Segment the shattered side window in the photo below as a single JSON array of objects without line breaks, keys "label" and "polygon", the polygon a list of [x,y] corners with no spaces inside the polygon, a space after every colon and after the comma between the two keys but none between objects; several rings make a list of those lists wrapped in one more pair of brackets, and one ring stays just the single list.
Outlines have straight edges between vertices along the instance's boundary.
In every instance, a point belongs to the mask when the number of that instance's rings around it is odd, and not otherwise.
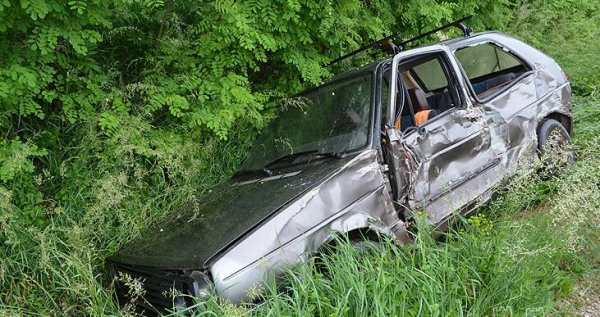
[{"label": "shattered side window", "polygon": [[503,87],[509,84],[529,69],[527,65],[517,57],[509,52],[509,51],[489,42],[485,42],[477,45],[462,48],[456,51],[455,55],[465,72],[470,82],[477,97],[482,98],[489,96]]}]

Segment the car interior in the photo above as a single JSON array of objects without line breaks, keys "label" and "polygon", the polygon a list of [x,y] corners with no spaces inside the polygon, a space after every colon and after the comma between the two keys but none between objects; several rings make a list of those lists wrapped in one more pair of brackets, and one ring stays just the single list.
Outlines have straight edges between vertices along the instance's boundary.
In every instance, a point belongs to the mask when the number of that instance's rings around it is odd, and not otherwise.
[{"label": "car interior", "polygon": [[[397,108],[395,127],[405,133],[409,132],[414,128],[420,126],[460,104],[458,93],[452,91],[453,84],[451,79],[447,74],[446,67],[440,54],[432,54],[427,56],[405,62],[399,66],[400,80],[404,91],[399,90],[396,100]],[[528,65],[507,50],[489,42],[484,42],[477,45],[465,47],[456,51],[455,54],[470,82],[473,91],[476,97],[481,100],[490,97],[531,69]],[[391,72],[387,71],[384,75],[385,86],[383,91],[389,91],[389,84]]]},{"label": "car interior", "polygon": [[[403,91],[399,91],[396,100],[397,108],[396,106],[397,113],[395,123],[395,127],[402,132],[408,132],[410,128],[417,127],[451,109],[457,104],[455,101],[455,94],[452,94],[450,88],[450,82],[443,65],[438,55],[432,55],[408,62],[401,65],[399,71],[400,72]],[[391,71],[384,75],[385,83],[389,86],[389,78]]]}]

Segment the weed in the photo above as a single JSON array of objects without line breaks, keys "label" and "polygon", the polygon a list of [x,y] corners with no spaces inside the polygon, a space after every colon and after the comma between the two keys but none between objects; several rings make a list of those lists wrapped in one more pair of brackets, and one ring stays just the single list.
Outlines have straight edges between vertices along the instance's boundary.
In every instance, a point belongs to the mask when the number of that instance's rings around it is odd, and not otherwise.
[{"label": "weed", "polygon": [[[574,144],[578,160],[559,177],[541,181],[531,174],[519,175],[508,189],[481,209],[481,214],[462,222],[460,228],[443,234],[446,238],[443,243],[428,236],[426,224],[420,224],[415,244],[399,247],[388,241],[382,242],[377,252],[359,253],[349,242],[340,244],[339,251],[324,259],[329,274],[319,274],[308,262],[286,275],[287,291],[283,293],[274,281],[268,283],[263,304],[235,306],[214,297],[189,309],[197,314],[210,316],[293,315],[361,316],[366,315],[422,316],[463,315],[512,316],[554,314],[558,305],[562,313],[579,312],[589,299],[563,303],[577,289],[597,289],[600,261],[600,189],[600,121],[599,18],[598,1],[556,1],[534,0],[515,4],[511,33],[525,39],[558,60],[568,74],[574,90],[575,130]],[[249,125],[234,126],[228,136],[230,141],[207,140],[204,131],[193,131],[162,118],[155,119],[165,124],[154,126],[146,117],[150,112],[138,102],[131,112],[106,112],[95,117],[82,110],[77,116],[86,117],[68,126],[64,119],[7,123],[10,116],[2,113],[2,129],[35,135],[37,144],[15,139],[1,143],[11,153],[0,157],[0,285],[0,315],[132,315],[134,310],[121,308],[115,301],[104,264],[105,258],[160,217],[189,203],[199,194],[226,178],[238,165],[256,131]],[[139,98],[144,94],[125,91],[125,99]],[[104,100],[106,93],[98,89],[92,95]],[[86,78],[80,73],[66,78]],[[74,112],[65,105],[64,113]],[[94,102],[81,99],[82,105]]]}]

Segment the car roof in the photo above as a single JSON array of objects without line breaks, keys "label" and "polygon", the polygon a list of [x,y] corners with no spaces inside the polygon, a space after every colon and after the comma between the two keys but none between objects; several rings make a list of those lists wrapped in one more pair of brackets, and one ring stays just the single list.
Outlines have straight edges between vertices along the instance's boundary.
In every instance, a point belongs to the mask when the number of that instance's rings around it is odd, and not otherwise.
[{"label": "car roof", "polygon": [[[407,50],[403,50],[403,52],[412,50],[418,48],[422,48],[436,46],[444,46],[451,50],[454,50],[460,47],[467,45],[471,42],[481,42],[482,38],[487,39],[494,40],[502,42],[506,39],[510,39],[515,40],[511,37],[498,31],[485,31],[487,32],[473,33],[471,36],[467,37],[462,36],[434,43],[413,47]],[[342,77],[351,76],[357,73],[361,73],[367,71],[374,71],[379,65],[392,60],[393,56],[384,59],[373,61],[369,63],[342,73],[331,78],[331,80],[336,80]]]},{"label": "car roof", "polygon": [[[434,43],[413,47],[401,52],[407,52],[416,49],[436,46],[440,47],[444,47],[451,51],[473,44],[489,41],[495,42],[503,46],[507,46],[512,49],[517,51],[527,59],[538,58],[543,54],[526,44],[508,35],[498,31],[485,31],[487,32],[474,33],[468,37],[462,36]],[[348,77],[352,77],[364,72],[374,72],[379,66],[392,61],[394,55],[384,59],[374,61],[339,74],[323,82],[322,85]],[[314,87],[308,90],[316,88]]]}]

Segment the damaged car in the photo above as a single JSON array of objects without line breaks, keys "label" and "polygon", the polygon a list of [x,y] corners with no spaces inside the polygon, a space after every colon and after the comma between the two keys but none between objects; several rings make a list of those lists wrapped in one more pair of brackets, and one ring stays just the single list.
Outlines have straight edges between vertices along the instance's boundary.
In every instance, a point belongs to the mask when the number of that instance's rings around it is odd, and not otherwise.
[{"label": "damaged car", "polygon": [[395,51],[391,57],[345,73],[288,101],[282,106],[276,119],[259,136],[239,171],[227,182],[197,200],[198,208],[173,213],[110,258],[109,264],[119,296],[127,301],[127,279],[143,286],[145,296],[135,299],[137,305],[146,312],[188,308],[194,297],[204,300],[213,292],[235,304],[248,300],[248,290],[260,286],[269,274],[280,275],[287,269],[322,251],[339,235],[367,238],[377,236],[389,237],[398,243],[410,243],[409,225],[412,211],[423,211],[434,228],[443,228],[454,213],[467,214],[492,197],[493,193],[516,173],[522,162],[541,162],[547,165],[572,162],[570,138],[573,128],[570,84],[565,74],[553,59],[519,40],[499,32],[473,33],[458,21],[448,25],[461,27],[465,35],[431,45],[405,50],[386,42]]}]

